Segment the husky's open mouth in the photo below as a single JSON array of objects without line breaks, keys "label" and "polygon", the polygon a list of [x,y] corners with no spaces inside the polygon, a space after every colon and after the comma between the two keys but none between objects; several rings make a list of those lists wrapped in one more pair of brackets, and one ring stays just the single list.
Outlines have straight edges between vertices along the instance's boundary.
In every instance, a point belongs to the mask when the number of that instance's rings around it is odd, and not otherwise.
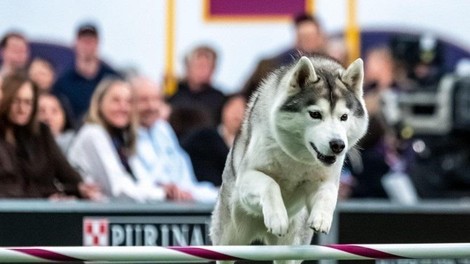
[{"label": "husky's open mouth", "polygon": [[315,151],[317,154],[317,158],[322,162],[328,165],[335,163],[336,159],[336,157],[334,156],[328,156],[321,153],[311,141],[310,143],[312,147]]}]

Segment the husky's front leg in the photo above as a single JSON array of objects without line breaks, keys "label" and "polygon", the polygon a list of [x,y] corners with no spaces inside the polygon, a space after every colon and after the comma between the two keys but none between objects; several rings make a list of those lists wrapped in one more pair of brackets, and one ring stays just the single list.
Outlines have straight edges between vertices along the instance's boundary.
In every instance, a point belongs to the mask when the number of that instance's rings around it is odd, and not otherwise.
[{"label": "husky's front leg", "polygon": [[284,236],[288,231],[289,222],[287,212],[284,203],[279,185],[269,176],[261,172],[253,170],[242,173],[237,180],[237,189],[239,201],[243,209],[254,215],[262,215],[264,218],[264,223],[268,231],[275,235]]},{"label": "husky's front leg", "polygon": [[310,194],[307,201],[309,212],[308,224],[315,232],[319,232],[328,233],[330,229],[332,223],[334,212],[337,202],[339,183],[337,179],[331,179],[324,182],[319,186],[317,190]]}]

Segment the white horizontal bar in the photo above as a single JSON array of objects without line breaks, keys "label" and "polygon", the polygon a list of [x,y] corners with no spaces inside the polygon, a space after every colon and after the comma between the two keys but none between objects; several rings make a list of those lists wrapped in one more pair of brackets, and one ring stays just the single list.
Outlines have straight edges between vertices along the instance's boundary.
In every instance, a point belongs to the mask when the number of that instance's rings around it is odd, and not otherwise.
[{"label": "white horizontal bar", "polygon": [[205,262],[216,260],[253,260],[258,261],[281,260],[318,260],[325,259],[348,260],[373,259],[397,259],[408,258],[417,259],[448,258],[470,258],[470,243],[438,243],[433,244],[342,244],[319,246],[312,245],[298,246],[205,246],[173,247],[53,247],[0,247],[0,262],[72,262],[76,261],[99,262]]}]

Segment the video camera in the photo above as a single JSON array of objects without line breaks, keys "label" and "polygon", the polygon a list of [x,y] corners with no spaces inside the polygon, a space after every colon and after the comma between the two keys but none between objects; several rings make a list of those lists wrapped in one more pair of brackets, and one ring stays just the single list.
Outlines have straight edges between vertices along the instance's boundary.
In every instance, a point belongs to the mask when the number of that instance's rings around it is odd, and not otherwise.
[{"label": "video camera", "polygon": [[397,99],[401,115],[402,126],[412,130],[413,137],[409,140],[412,158],[409,162],[409,174],[421,198],[455,198],[470,197],[470,140],[469,136],[470,128],[470,77],[464,77],[453,74],[449,74],[442,78],[435,91],[421,90],[403,94]]},{"label": "video camera", "polygon": [[399,131],[408,131],[409,153],[412,158],[408,161],[409,165],[409,174],[421,198],[455,198],[470,197],[470,130],[470,74],[458,74],[457,72],[444,74],[444,64],[443,47],[440,42],[429,35],[416,36],[406,35],[401,35],[391,39],[390,44],[394,58],[406,71],[408,79],[417,85],[409,91],[399,93],[396,99],[395,105],[398,115]]},{"label": "video camera", "polygon": [[448,135],[454,132],[459,133],[470,132],[470,77],[464,77],[453,74],[450,74],[443,77],[439,83],[436,90],[419,90],[401,94],[398,98],[398,103],[402,118],[402,122],[414,130],[414,134],[421,135]]}]

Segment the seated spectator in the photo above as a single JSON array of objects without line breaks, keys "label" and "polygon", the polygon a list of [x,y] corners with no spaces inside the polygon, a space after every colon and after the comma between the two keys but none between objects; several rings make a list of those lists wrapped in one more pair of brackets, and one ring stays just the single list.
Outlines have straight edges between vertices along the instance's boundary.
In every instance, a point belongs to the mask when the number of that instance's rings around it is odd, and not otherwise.
[{"label": "seated spectator", "polygon": [[182,146],[187,151],[191,158],[195,173],[199,181],[207,181],[211,182],[216,186],[220,186],[222,182],[222,174],[224,169],[227,156],[235,138],[242,124],[243,119],[246,106],[246,101],[243,95],[235,95],[228,98],[223,108],[222,115],[222,121],[218,128],[203,128],[192,133],[188,136],[182,139]]},{"label": "seated spectator", "polygon": [[390,50],[386,47],[376,47],[366,52],[365,60],[364,89],[364,99],[369,115],[369,124],[368,133],[359,141],[358,145],[360,150],[354,159],[349,159],[351,167],[350,172],[354,178],[351,192],[351,196],[357,198],[389,198],[382,183],[382,179],[388,172],[394,168],[396,164],[400,159],[397,149],[396,137],[389,121],[384,118],[384,110],[386,110],[385,99],[393,95],[393,91],[396,87],[394,76],[394,62]]},{"label": "seated spectator", "polygon": [[347,45],[345,41],[344,42],[344,37],[331,37],[333,38],[329,38],[325,47],[325,54],[337,60],[343,67],[347,67],[348,65],[348,58],[349,60]]},{"label": "seated spectator", "polygon": [[48,127],[36,120],[38,91],[32,82],[22,75],[14,74],[5,78],[2,88],[4,94],[0,106],[0,197],[7,198],[49,198],[60,199],[72,196],[93,199],[101,199],[101,194],[99,189],[92,185],[83,183],[81,177],[69,164],[56,144]]},{"label": "seated spectator", "polygon": [[18,71],[26,71],[28,65],[30,53],[29,45],[28,41],[24,35],[18,32],[9,32],[4,36],[0,42],[0,49],[2,60],[2,64],[0,68],[0,76],[4,77],[10,74],[13,74]]},{"label": "seated spectator", "polygon": [[130,84],[124,81],[116,79],[105,79],[98,86],[93,95],[84,125],[80,129],[69,150],[68,155],[70,161],[80,172],[83,178],[87,179],[101,187],[105,195],[110,198],[131,200],[141,202],[156,200],[160,201],[165,199],[165,191],[151,182],[150,177],[136,166],[137,156],[135,155],[136,143],[137,116],[133,109],[132,102],[133,98]]},{"label": "seated spectator", "polygon": [[51,94],[44,93],[39,95],[39,108],[38,117],[40,121],[48,125],[57,143],[64,153],[66,153],[73,139],[75,132],[71,123],[67,117],[64,109],[61,103],[55,95]]},{"label": "seated spectator", "polygon": [[57,80],[53,87],[53,93],[57,95],[60,100],[63,101],[67,109],[74,124],[81,124],[82,118],[89,106],[91,97],[96,87],[101,80],[107,76],[115,76],[119,75],[116,71],[100,60],[98,52],[99,36],[96,26],[92,24],[83,24],[78,28],[75,46],[75,60],[74,67],[65,71]]},{"label": "seated spectator", "polygon": [[191,163],[188,156],[180,146],[173,130],[167,121],[162,118],[161,111],[164,106],[162,92],[159,88],[156,83],[144,78],[135,78],[132,83],[136,96],[137,109],[140,119],[140,126],[137,139],[137,149],[138,161],[142,168],[147,171],[153,182],[163,186],[167,192],[169,199],[178,200],[194,200],[204,202],[214,202],[218,193],[218,188],[207,182],[198,182],[195,177]]},{"label": "seated spectator", "polygon": [[207,46],[198,46],[189,53],[185,58],[186,76],[178,84],[177,92],[168,99],[173,111],[170,116],[170,122],[176,133],[179,138],[193,129],[209,125],[215,127],[220,121],[220,115],[225,96],[219,89],[213,86],[212,79],[216,67],[217,53],[211,48]]},{"label": "seated spectator", "polygon": [[372,88],[377,88],[378,91],[384,91],[396,86],[395,81],[395,63],[390,49],[386,46],[378,46],[370,49],[366,52],[365,59],[365,65],[364,84],[366,89],[369,90]]},{"label": "seated spectator", "polygon": [[242,92],[248,99],[254,91],[258,88],[262,80],[266,78],[270,72],[283,66],[289,65],[293,63],[303,55],[311,55],[324,52],[325,43],[325,39],[323,31],[319,21],[317,18],[309,14],[305,14],[301,13],[293,18],[293,24],[295,32],[295,42],[292,47],[282,51],[282,52],[271,57],[261,59],[258,63],[255,69],[242,88]]},{"label": "seated spectator", "polygon": [[34,58],[29,67],[28,73],[29,77],[35,84],[38,88],[40,93],[50,93],[52,90],[52,86],[55,80],[55,69],[51,62],[43,58],[38,57]]}]

